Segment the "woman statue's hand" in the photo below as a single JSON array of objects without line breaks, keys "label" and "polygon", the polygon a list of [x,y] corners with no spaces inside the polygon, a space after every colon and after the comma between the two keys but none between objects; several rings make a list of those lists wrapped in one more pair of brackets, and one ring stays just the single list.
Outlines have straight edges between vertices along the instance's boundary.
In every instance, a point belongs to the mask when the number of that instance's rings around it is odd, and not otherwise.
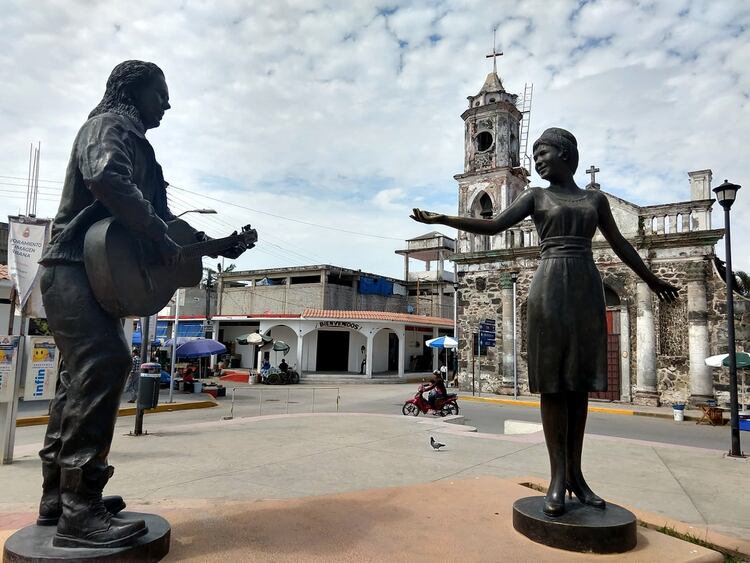
[{"label": "woman statue's hand", "polygon": [[653,282],[649,283],[650,289],[659,297],[660,301],[672,302],[677,301],[679,289],[676,287],[658,278]]},{"label": "woman statue's hand", "polygon": [[409,216],[415,221],[427,224],[432,224],[438,222],[444,215],[440,214],[422,210],[417,208],[413,208],[413,213]]}]

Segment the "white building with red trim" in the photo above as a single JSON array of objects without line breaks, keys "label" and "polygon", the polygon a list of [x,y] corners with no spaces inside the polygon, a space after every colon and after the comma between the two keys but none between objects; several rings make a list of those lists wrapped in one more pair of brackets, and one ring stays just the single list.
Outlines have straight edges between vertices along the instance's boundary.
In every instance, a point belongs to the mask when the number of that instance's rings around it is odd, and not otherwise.
[{"label": "white building with red trim", "polygon": [[239,359],[239,367],[258,368],[265,353],[272,364],[278,364],[282,357],[281,353],[251,345],[243,345],[236,342],[236,338],[255,331],[283,341],[291,347],[285,359],[302,374],[333,373],[370,379],[386,375],[403,377],[407,372],[422,372],[437,369],[439,360],[437,350],[427,349],[424,343],[429,339],[454,332],[452,319],[393,312],[375,311],[328,310],[307,308],[301,313],[277,314],[217,315],[213,317],[213,333],[220,341],[232,344],[234,357]]}]

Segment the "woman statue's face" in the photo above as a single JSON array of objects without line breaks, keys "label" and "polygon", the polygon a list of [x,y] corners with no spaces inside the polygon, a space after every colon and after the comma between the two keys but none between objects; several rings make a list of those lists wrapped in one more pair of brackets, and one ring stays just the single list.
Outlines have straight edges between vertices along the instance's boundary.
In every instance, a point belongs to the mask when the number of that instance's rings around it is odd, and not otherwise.
[{"label": "woman statue's face", "polygon": [[563,152],[555,146],[540,143],[534,151],[533,155],[536,171],[543,179],[553,183],[558,180],[571,176],[571,172],[566,160],[563,157]]}]

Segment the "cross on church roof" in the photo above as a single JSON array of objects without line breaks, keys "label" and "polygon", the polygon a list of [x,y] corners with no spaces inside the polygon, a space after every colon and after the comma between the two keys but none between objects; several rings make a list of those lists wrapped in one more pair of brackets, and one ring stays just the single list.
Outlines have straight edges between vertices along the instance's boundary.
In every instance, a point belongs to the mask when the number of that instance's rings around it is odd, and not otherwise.
[{"label": "cross on church roof", "polygon": [[491,54],[486,55],[486,58],[493,58],[493,71],[496,75],[497,71],[497,67],[496,62],[497,57],[504,55],[502,51],[498,52],[496,48],[496,33],[497,25],[493,29],[493,50]]},{"label": "cross on church roof", "polygon": [[594,165],[591,165],[589,169],[586,170],[586,173],[590,174],[591,178],[591,182],[587,186],[588,189],[599,189],[600,185],[596,183],[596,179],[595,174],[601,170]]}]

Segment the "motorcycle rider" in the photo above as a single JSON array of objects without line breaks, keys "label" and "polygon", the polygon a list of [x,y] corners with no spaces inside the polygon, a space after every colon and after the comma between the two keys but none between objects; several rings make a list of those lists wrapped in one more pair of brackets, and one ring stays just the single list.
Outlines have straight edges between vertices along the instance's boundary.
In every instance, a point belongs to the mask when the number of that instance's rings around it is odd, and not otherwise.
[{"label": "motorcycle rider", "polygon": [[428,402],[431,409],[436,410],[436,403],[439,398],[447,398],[447,392],[444,381],[439,370],[435,370],[429,384],[422,391],[429,391],[428,398]]}]

